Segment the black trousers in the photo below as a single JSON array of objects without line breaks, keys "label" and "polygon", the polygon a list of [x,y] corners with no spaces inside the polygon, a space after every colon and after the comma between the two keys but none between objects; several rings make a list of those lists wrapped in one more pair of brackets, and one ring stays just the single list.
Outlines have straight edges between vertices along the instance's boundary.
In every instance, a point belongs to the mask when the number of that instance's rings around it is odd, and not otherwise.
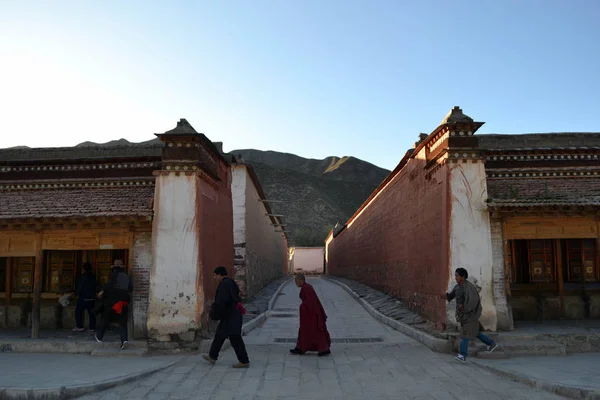
[{"label": "black trousers", "polygon": [[87,310],[89,317],[89,330],[96,330],[96,316],[94,312],[95,300],[85,300],[80,297],[77,302],[75,313],[76,322],[77,328],[84,328],[84,312]]},{"label": "black trousers", "polygon": [[128,306],[123,306],[121,314],[117,314],[111,307],[105,306],[102,313],[102,317],[99,326],[97,334],[98,339],[102,340],[104,336],[107,327],[111,320],[116,316],[117,316],[119,324],[119,328],[120,338],[122,342],[127,341],[128,339],[127,323],[128,317]]},{"label": "black trousers", "polygon": [[235,352],[239,362],[244,364],[249,363],[249,360],[245,345],[241,335],[229,335],[225,333],[217,331],[213,340],[210,350],[209,355],[212,359],[217,360],[221,349],[226,339],[229,339],[232,346]]}]

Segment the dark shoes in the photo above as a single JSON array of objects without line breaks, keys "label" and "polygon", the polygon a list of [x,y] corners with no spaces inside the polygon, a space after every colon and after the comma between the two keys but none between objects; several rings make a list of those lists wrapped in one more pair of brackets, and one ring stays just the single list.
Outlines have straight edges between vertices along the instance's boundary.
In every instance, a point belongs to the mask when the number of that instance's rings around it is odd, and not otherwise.
[{"label": "dark shoes", "polygon": [[[301,355],[305,354],[305,351],[301,349],[297,348],[295,348],[290,350],[290,353],[293,354],[297,355]],[[318,355],[320,357],[327,356],[331,354],[331,350],[330,352],[329,350],[324,352],[319,352]]]},{"label": "dark shoes", "polygon": [[213,365],[216,363],[216,360],[211,358],[209,355],[203,355],[202,358],[208,362]]}]

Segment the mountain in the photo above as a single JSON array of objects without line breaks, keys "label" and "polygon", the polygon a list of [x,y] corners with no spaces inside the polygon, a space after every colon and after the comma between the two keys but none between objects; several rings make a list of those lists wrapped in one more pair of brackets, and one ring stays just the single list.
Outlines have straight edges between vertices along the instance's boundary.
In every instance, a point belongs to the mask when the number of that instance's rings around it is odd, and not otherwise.
[{"label": "mountain", "polygon": [[268,199],[283,201],[270,204],[276,214],[283,214],[291,244],[299,246],[320,246],[331,229],[337,222],[344,223],[354,213],[390,172],[369,163],[353,157],[329,157],[322,160],[307,159],[291,154],[268,151],[250,150],[233,150],[230,154],[252,165],[256,172]]}]

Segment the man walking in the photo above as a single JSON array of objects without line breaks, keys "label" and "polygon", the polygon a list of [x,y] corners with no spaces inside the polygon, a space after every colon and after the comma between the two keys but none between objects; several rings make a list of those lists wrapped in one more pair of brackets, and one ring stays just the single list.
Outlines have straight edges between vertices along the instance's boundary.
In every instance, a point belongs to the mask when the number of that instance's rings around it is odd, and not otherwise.
[{"label": "man walking", "polygon": [[75,311],[76,327],[72,329],[75,332],[81,332],[85,331],[84,326],[84,313],[86,309],[89,317],[89,327],[90,331],[95,331],[96,327],[96,318],[94,310],[96,295],[96,279],[92,271],[92,266],[89,262],[83,264],[83,269],[78,286],[77,291],[78,298]]},{"label": "man walking", "polygon": [[208,355],[202,357],[211,364],[215,364],[218,358],[221,349],[226,339],[228,338],[235,352],[239,362],[231,367],[236,368],[248,368],[250,363],[242,336],[242,331],[243,315],[245,311],[241,303],[241,299],[239,294],[240,290],[235,281],[229,278],[225,267],[219,266],[214,271],[214,277],[218,283],[215,299],[210,310],[210,319],[220,321]]},{"label": "man walking", "polygon": [[100,326],[98,332],[95,337],[98,342],[102,342],[107,327],[110,321],[114,316],[118,317],[121,344],[120,349],[125,349],[128,339],[128,332],[127,328],[128,316],[128,307],[130,300],[130,294],[132,291],[132,281],[126,273],[122,260],[115,260],[112,270],[109,282],[97,296],[103,299],[104,304]]},{"label": "man walking", "polygon": [[300,324],[297,343],[295,348],[289,351],[293,354],[301,355],[308,351],[314,351],[318,352],[318,356],[326,356],[330,354],[331,339],[326,324],[327,316],[323,307],[312,285],[308,284],[304,275],[297,275],[295,279],[296,285],[301,288],[300,293],[300,298],[302,301],[299,312],[300,316]]},{"label": "man walking", "polygon": [[495,342],[481,332],[482,327],[479,322],[482,312],[482,308],[479,294],[476,287],[472,283],[467,280],[468,276],[468,272],[463,268],[458,268],[455,272],[455,277],[457,284],[450,293],[446,293],[445,298],[449,302],[456,298],[456,320],[461,324],[461,339],[459,353],[456,357],[457,361],[465,362],[467,357],[469,341],[476,338],[480,340],[487,345],[486,351],[491,352],[495,350],[497,346]]}]

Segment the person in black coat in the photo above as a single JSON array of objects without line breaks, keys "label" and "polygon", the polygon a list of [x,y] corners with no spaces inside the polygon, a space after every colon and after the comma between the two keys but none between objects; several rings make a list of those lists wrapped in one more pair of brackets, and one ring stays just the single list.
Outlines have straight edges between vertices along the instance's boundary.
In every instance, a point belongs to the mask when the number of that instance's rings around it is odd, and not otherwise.
[{"label": "person in black coat", "polygon": [[83,263],[83,272],[78,283],[77,292],[78,299],[75,311],[76,327],[72,329],[75,332],[84,332],[84,312],[87,310],[89,317],[89,329],[93,332],[96,328],[96,318],[94,310],[96,295],[96,279],[92,271],[92,266],[89,262]]},{"label": "person in black coat", "polygon": [[128,311],[130,299],[130,294],[133,288],[131,279],[126,273],[121,260],[116,260],[112,270],[109,282],[98,295],[102,299],[103,303],[102,316],[98,332],[95,337],[98,342],[102,342],[105,331],[111,319],[116,316],[118,318],[121,344],[119,349],[124,350],[128,340],[128,333],[127,329],[128,315]]},{"label": "person in black coat", "polygon": [[220,351],[226,339],[229,339],[238,359],[239,363],[233,365],[233,368],[247,368],[250,364],[248,356],[242,336],[243,313],[244,309],[241,303],[240,290],[235,281],[227,277],[227,270],[221,266],[214,269],[214,277],[219,283],[216,293],[214,302],[211,307],[209,315],[211,319],[220,321],[208,355],[202,357],[212,365],[217,361]]}]

